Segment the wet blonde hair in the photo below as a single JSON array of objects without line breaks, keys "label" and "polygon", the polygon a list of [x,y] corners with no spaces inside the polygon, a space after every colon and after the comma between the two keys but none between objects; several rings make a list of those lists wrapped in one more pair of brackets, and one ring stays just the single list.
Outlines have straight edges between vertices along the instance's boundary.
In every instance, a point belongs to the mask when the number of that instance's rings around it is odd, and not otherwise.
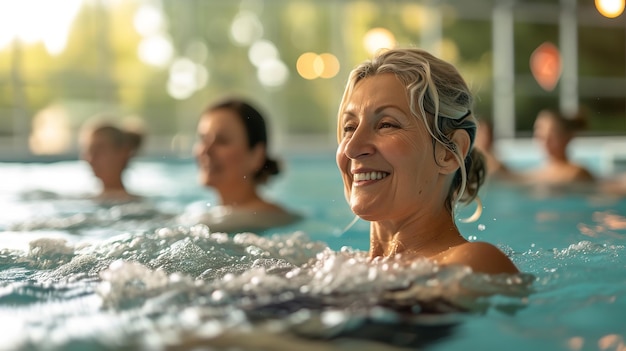
[{"label": "wet blonde hair", "polygon": [[[423,50],[415,48],[397,48],[378,52],[372,59],[364,62],[351,71],[339,108],[340,117],[357,83],[365,78],[385,73],[393,73],[406,88],[410,110],[414,117],[421,118],[433,140],[433,147],[437,142],[454,154],[460,167],[455,174],[446,201],[446,206],[452,213],[457,203],[469,204],[476,198],[479,190],[485,179],[486,171],[482,156],[473,146],[477,127],[477,122],[471,111],[473,98],[466,83],[456,68],[452,65]],[[451,138],[455,130],[465,130],[470,136],[470,150],[465,156]],[[341,140],[342,128],[338,125],[338,140]]]}]

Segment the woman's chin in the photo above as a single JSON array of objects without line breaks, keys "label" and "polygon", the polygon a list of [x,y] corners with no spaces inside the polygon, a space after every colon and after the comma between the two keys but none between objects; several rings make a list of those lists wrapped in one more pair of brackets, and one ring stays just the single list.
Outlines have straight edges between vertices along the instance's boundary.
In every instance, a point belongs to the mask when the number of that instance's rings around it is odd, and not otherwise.
[{"label": "woman's chin", "polygon": [[358,206],[351,206],[351,209],[353,213],[362,219],[368,221],[373,221],[377,219],[378,217],[374,212],[372,208],[366,208]]},{"label": "woman's chin", "polygon": [[211,178],[207,175],[201,175],[199,178],[199,183],[207,187],[212,187],[214,182],[212,182]]}]

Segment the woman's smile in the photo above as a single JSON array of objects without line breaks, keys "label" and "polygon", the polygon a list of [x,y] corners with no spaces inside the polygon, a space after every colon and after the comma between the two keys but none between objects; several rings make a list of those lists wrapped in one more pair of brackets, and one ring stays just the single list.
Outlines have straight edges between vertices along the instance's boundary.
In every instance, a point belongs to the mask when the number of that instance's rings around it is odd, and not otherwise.
[{"label": "woman's smile", "polygon": [[385,179],[389,174],[388,172],[380,171],[357,171],[353,173],[353,186],[356,187],[364,186],[376,183],[380,181]]}]

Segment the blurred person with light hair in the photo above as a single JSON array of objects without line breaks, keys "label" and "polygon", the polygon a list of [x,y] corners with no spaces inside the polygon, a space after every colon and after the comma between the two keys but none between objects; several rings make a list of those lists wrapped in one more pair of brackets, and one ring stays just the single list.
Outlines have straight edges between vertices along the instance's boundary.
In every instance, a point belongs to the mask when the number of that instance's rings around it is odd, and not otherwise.
[{"label": "blurred person with light hair", "polygon": [[550,185],[561,185],[583,183],[591,183],[595,181],[594,175],[585,167],[571,161],[568,155],[568,147],[571,142],[579,131],[583,130],[586,126],[587,121],[582,111],[571,117],[567,117],[557,111],[548,109],[544,109],[539,112],[535,121],[533,134],[534,138],[539,144],[543,150],[545,157],[545,163],[539,168],[529,171],[522,175],[523,179],[531,183],[536,183]]},{"label": "blurred person with light hair", "polygon": [[485,160],[487,173],[489,177],[501,179],[511,178],[513,175],[509,168],[496,156],[494,145],[494,135],[492,123],[486,119],[479,119],[476,134],[476,138],[474,142],[474,147],[481,151]]},{"label": "blurred person with light hair", "polygon": [[125,129],[104,118],[100,117],[88,123],[84,126],[80,136],[81,158],[88,163],[94,175],[101,182],[101,190],[94,198],[95,200],[110,201],[128,201],[137,200],[141,197],[128,191],[123,180],[123,175],[131,160],[138,153],[144,138],[144,133],[138,129]]}]

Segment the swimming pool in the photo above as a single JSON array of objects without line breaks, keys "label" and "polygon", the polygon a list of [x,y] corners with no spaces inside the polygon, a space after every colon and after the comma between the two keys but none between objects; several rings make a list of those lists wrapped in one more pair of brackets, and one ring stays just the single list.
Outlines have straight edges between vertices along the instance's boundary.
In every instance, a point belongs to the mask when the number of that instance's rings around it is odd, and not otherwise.
[{"label": "swimming pool", "polygon": [[[406,267],[391,259],[368,264],[363,253],[368,247],[368,224],[360,220],[346,230],[353,217],[345,202],[341,181],[332,156],[306,155],[285,158],[285,172],[266,189],[266,195],[307,216],[305,221],[261,234],[222,235],[202,226],[184,227],[176,224],[175,215],[213,203],[215,195],[196,184],[196,169],[192,160],[146,159],[135,161],[128,173],[128,187],[145,196],[148,202],[104,207],[79,198],[95,186],[87,166],[77,161],[49,163],[1,163],[0,207],[0,338],[1,349],[14,350],[200,349],[204,346],[214,349],[311,350],[377,350],[415,348],[434,350],[626,350],[626,198],[587,191],[558,191],[488,183],[482,193],[484,213],[476,223],[459,223],[462,232],[471,240],[484,240],[499,245],[525,273],[519,280],[488,278],[459,268],[439,269],[424,261]],[[466,312],[436,313],[450,308],[446,301],[465,308]],[[487,296],[469,302],[458,291]],[[459,211],[459,219],[474,211],[470,208]]]}]

